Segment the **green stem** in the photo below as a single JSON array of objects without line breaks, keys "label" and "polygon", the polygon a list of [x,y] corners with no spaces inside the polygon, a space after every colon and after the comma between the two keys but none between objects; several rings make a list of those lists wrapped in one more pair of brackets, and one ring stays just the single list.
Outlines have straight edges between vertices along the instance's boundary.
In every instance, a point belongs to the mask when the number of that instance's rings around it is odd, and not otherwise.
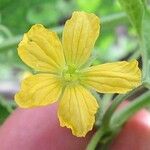
[{"label": "green stem", "polygon": [[0,32],[4,33],[8,38],[12,37],[12,35],[8,28],[7,29],[4,25],[0,25]]},{"label": "green stem", "polygon": [[109,149],[109,144],[105,143],[107,144],[103,144],[99,146],[100,150],[109,150],[108,147]]},{"label": "green stem", "polygon": [[[122,128],[123,124],[131,117],[137,112],[141,109],[146,106],[150,106],[150,100],[149,102],[150,95],[150,91],[148,91],[142,95],[141,96],[136,98],[133,102],[130,102],[130,104],[118,111],[117,111],[112,115],[111,120],[109,124],[109,130],[111,134],[108,137],[106,135],[105,137],[105,139],[103,139],[104,136],[103,135],[99,138],[101,138],[101,144],[102,148],[104,146],[105,148],[105,145],[109,146],[109,145],[112,141],[118,134]],[[103,132],[104,134],[105,135],[107,134],[104,132]]]},{"label": "green stem", "polygon": [[99,128],[98,130],[93,136],[91,140],[86,149],[87,150],[95,150],[99,142],[99,140],[102,136],[103,134],[101,129]]},{"label": "green stem", "polygon": [[115,112],[111,119],[110,126],[114,131],[114,129],[116,130],[120,127],[132,116],[139,110],[144,107],[150,105],[150,100],[149,102],[150,95],[150,91],[149,91],[145,93],[144,94],[137,98],[126,107],[122,109],[118,112],[117,110],[116,114]]},{"label": "green stem", "polygon": [[138,91],[143,88],[143,85],[139,86],[139,87],[124,95],[118,95],[113,101],[111,105],[107,110],[103,117],[101,129],[100,127],[97,132],[94,135],[89,144],[87,148],[89,150],[94,150],[98,144],[100,140],[105,134],[109,133],[110,129],[110,121],[112,116],[114,112],[120,104],[122,102],[132,95],[134,94]]},{"label": "green stem", "polygon": [[113,95],[114,94],[104,94],[104,95],[101,101],[100,102],[100,108],[97,114],[96,123],[95,123],[97,127],[101,126],[102,122],[102,119],[107,109],[111,102]]},{"label": "green stem", "polygon": [[109,27],[115,27],[117,26],[115,25],[128,23],[128,19],[126,14],[123,12],[119,13],[118,13],[106,16],[102,17],[101,18],[101,23],[104,29],[110,28],[109,29],[111,28]]},{"label": "green stem", "polygon": [[118,95],[113,101],[111,105],[107,110],[103,118],[102,123],[103,121],[102,127],[105,129],[103,130],[108,129],[109,123],[112,116],[112,115],[119,105],[125,100],[132,95],[133,95],[138,91],[144,87],[142,85],[140,86],[139,87],[124,95]]},{"label": "green stem", "polygon": [[0,46],[0,50],[1,52],[5,52],[5,50],[8,50],[12,48],[15,48],[19,42],[21,40],[22,36],[18,36],[10,38],[3,42]]}]

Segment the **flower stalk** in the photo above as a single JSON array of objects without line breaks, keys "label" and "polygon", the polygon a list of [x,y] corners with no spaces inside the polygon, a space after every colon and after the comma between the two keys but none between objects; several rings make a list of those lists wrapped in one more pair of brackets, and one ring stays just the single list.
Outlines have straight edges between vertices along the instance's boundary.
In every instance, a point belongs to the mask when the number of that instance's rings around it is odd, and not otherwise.
[{"label": "flower stalk", "polygon": [[[116,101],[113,101],[112,105],[110,106],[108,110],[105,114],[103,120],[102,125],[97,131],[94,135],[92,139],[87,148],[87,150],[95,150],[97,146],[103,147],[105,149],[111,142],[114,137],[118,134],[121,129],[123,124],[134,114],[139,110],[144,107],[150,105],[150,100],[149,102],[150,95],[150,91],[148,91],[140,96],[141,97],[138,97],[126,107],[125,108],[120,110],[119,112],[113,113],[114,111],[120,103],[130,96],[134,94],[141,89],[142,89],[142,86],[139,87],[126,95],[118,96],[116,99]],[[107,117],[109,118],[106,118]]]}]

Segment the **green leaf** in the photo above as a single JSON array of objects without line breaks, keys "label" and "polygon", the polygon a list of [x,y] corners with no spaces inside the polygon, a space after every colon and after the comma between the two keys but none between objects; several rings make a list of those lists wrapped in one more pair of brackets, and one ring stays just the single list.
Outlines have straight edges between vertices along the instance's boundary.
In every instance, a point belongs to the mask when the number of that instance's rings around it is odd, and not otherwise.
[{"label": "green leaf", "polygon": [[80,9],[85,10],[83,11],[93,12],[98,8],[101,2],[100,0],[92,0],[87,2],[87,0],[77,0],[77,4],[79,5]]},{"label": "green leaf", "polygon": [[10,4],[8,3],[11,3],[11,0],[0,0],[0,10]]},{"label": "green leaf", "polygon": [[16,103],[12,100],[7,100],[2,96],[0,94],[0,124],[2,124],[5,120],[11,113],[16,107]]},{"label": "green leaf", "polygon": [[[21,33],[23,33],[29,29],[30,25],[30,24],[27,19],[27,15],[28,11],[29,10],[33,7],[38,4],[38,5],[48,3],[55,4],[56,2],[56,0],[30,0],[32,1],[20,0],[21,1],[16,0],[10,1],[12,0],[0,0],[0,12],[2,16],[2,21],[1,23],[11,29],[12,33],[16,34]],[[51,16],[51,12],[52,13],[54,12],[50,9],[48,13],[47,12],[47,16]],[[54,10],[57,12],[59,9]],[[1,5],[2,3],[2,7]]]},{"label": "green leaf", "polygon": [[124,9],[128,15],[129,18],[132,24],[135,28],[140,38],[141,50],[142,55],[143,69],[143,81],[145,86],[149,88],[150,88],[150,35],[150,14],[147,7],[146,2],[145,0],[119,0],[119,1],[121,5]]},{"label": "green leaf", "polygon": [[8,102],[4,99],[1,97],[0,98],[0,124],[2,124],[9,115],[11,113],[12,109]]},{"label": "green leaf", "polygon": [[143,58],[144,65],[143,68],[144,66],[143,70],[144,82],[146,82],[146,85],[148,82],[150,86],[150,11],[149,13],[146,9],[144,12],[142,23],[142,40],[141,47]]},{"label": "green leaf", "polygon": [[[33,24],[40,23],[46,25],[50,25],[48,24],[55,25],[57,23],[58,23],[60,16],[60,12],[57,13],[59,14],[55,13],[55,12],[57,8],[55,4],[51,3],[53,4],[49,3],[42,3],[44,4],[40,4],[33,6],[35,7],[30,8],[27,14],[27,19],[29,23]],[[51,12],[49,15],[50,10]]]},{"label": "green leaf", "polygon": [[0,104],[0,124],[2,124],[9,115],[10,114],[7,109],[7,108]]},{"label": "green leaf", "polygon": [[[150,49],[150,13],[148,11],[144,11],[144,13],[142,21],[142,33],[143,41],[145,45],[146,48],[149,49]],[[149,55],[150,55],[150,51],[147,51]]]},{"label": "green leaf", "polygon": [[142,20],[143,12],[143,4],[141,0],[119,0],[119,2],[123,8],[126,12],[132,24],[135,28],[138,34],[140,35],[141,33]]}]

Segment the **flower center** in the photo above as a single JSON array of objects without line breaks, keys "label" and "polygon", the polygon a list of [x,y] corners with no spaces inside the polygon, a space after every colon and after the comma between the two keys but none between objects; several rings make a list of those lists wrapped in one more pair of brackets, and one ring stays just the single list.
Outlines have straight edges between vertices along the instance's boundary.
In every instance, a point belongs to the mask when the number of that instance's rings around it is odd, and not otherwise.
[{"label": "flower center", "polygon": [[71,66],[67,66],[63,71],[62,75],[62,79],[65,84],[72,84],[80,82],[79,81],[79,77],[80,73],[78,69],[75,68],[77,67]]}]

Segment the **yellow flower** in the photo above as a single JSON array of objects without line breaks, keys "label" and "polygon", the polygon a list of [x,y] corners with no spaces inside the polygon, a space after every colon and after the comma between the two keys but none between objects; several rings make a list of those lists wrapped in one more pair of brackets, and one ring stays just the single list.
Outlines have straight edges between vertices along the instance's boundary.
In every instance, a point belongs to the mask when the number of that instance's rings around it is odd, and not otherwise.
[{"label": "yellow flower", "polygon": [[108,93],[124,93],[131,90],[139,85],[141,80],[141,73],[138,67],[138,62],[135,60],[128,62],[125,61],[113,63],[108,63],[96,66],[88,67],[85,65],[89,58],[96,40],[99,34],[100,27],[99,18],[93,14],[82,12],[74,12],[70,20],[67,21],[65,25],[62,37],[62,43],[54,32],[50,31],[39,24],[34,25],[24,36],[18,47],[18,52],[21,59],[28,65],[39,72],[35,75],[32,75],[24,80],[21,85],[21,89],[15,96],[15,100],[20,107],[27,108],[47,105],[59,101],[58,115],[61,126],[65,126],[71,129],[73,134],[79,137],[85,136],[87,132],[91,130],[95,121],[95,115],[99,106],[96,100],[89,90],[94,89],[99,92]]}]

